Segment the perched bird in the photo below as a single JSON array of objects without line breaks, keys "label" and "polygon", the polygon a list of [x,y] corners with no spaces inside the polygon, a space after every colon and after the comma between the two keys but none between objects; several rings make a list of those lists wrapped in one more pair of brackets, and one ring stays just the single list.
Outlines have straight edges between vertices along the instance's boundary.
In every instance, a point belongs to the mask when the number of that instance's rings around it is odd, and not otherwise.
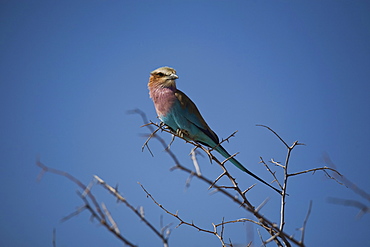
[{"label": "perched bird", "polygon": [[[179,78],[174,69],[169,67],[161,67],[151,72],[148,85],[150,98],[152,98],[157,113],[160,120],[166,125],[175,133],[185,138],[202,144],[210,148],[214,148],[218,152],[224,157],[228,159],[231,155],[219,144],[219,138],[211,129],[204,120],[196,106],[183,92],[177,89],[175,80]],[[238,168],[281,194],[281,191],[275,188],[251,172],[233,157],[228,160],[233,163]]]}]

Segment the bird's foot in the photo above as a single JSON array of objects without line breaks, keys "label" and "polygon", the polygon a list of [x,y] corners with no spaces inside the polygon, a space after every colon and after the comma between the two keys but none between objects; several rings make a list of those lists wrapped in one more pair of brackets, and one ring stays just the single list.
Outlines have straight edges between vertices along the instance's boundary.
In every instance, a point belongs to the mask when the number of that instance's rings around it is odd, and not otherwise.
[{"label": "bird's foot", "polygon": [[177,135],[182,138],[184,138],[189,135],[188,131],[184,129],[177,129],[176,131],[176,135]]}]

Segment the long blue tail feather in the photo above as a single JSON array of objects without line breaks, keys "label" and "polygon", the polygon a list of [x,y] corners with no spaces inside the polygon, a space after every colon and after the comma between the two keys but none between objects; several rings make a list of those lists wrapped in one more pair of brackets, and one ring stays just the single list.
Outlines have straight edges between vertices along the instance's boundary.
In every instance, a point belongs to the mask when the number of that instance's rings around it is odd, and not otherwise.
[{"label": "long blue tail feather", "polygon": [[[246,168],[238,161],[233,157],[228,160],[232,163],[238,168],[251,176],[261,182],[268,186],[280,194],[282,194],[282,192],[260,178],[256,175],[254,174]],[[221,145],[219,145],[214,149],[218,152],[225,158],[227,159],[228,158],[231,156]]]}]

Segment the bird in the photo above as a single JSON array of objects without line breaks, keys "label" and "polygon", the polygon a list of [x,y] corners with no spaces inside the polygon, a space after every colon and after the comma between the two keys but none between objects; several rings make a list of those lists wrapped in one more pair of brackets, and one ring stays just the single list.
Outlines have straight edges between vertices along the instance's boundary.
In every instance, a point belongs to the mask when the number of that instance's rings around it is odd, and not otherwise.
[{"label": "bird", "polygon": [[179,77],[177,74],[175,69],[165,66],[154,70],[150,74],[148,85],[149,95],[153,102],[158,116],[162,123],[169,127],[172,132],[188,140],[191,140],[204,145],[215,150],[241,170],[281,194],[282,192],[263,180],[243,166],[240,162],[230,155],[221,144],[217,135],[207,124],[194,102],[184,93],[176,88],[176,81]]}]

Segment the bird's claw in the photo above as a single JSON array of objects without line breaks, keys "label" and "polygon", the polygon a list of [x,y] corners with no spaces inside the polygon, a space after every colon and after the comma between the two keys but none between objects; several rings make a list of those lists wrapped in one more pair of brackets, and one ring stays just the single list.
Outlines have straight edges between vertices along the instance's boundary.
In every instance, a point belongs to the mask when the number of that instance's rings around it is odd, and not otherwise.
[{"label": "bird's claw", "polygon": [[180,136],[178,137],[184,138],[184,137],[189,135],[188,131],[184,129],[177,129],[176,131],[176,135]]}]

